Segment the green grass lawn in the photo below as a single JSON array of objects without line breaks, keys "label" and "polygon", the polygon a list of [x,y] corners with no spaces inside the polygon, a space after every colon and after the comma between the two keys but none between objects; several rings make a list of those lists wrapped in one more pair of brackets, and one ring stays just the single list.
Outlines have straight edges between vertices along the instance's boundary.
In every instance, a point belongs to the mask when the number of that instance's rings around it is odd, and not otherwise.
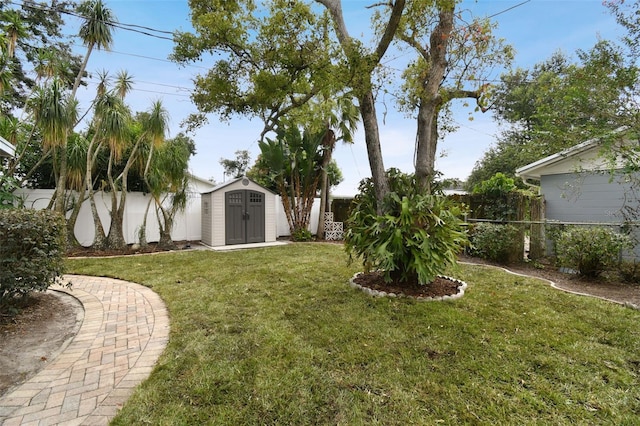
[{"label": "green grass lawn", "polygon": [[541,280],[518,277],[492,268],[463,265],[450,274],[469,283],[464,298],[446,302],[417,302],[409,299],[373,298],[347,285],[347,281],[358,269],[358,265],[347,266],[345,253],[340,245],[311,243],[231,252],[189,252],[117,258],[67,260],[68,273],[117,277],[152,287],[166,302],[171,318],[170,342],[149,379],[142,383],[115,419],[113,424],[192,425],[339,425],[478,424],[640,424],[640,312],[616,304],[554,290]]}]

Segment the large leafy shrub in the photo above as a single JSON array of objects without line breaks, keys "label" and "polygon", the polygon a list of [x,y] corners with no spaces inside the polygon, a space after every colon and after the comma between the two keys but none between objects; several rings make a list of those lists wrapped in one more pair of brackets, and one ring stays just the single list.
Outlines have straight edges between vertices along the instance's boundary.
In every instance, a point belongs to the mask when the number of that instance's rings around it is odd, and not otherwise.
[{"label": "large leafy shrub", "polygon": [[[9,176],[3,175],[2,170],[0,170],[0,209],[13,208],[15,203],[20,201],[19,198],[14,195],[14,191],[19,187],[17,183],[18,182],[16,178]],[[2,166],[0,163],[0,168]]]},{"label": "large leafy shrub", "polygon": [[522,233],[516,226],[499,224],[485,223],[479,223],[474,226],[471,237],[471,241],[473,248],[472,253],[476,256],[485,259],[504,264],[514,263],[523,259],[522,241]]},{"label": "large leafy shrub", "polygon": [[617,264],[620,260],[621,251],[632,247],[631,239],[627,236],[615,232],[605,227],[570,227],[562,232],[556,242],[556,254],[560,265],[576,270],[579,274],[588,277],[596,277],[609,268]]},{"label": "large leafy shrub", "polygon": [[507,176],[502,173],[498,172],[488,180],[483,181],[475,185],[472,192],[474,194],[480,194],[494,196],[498,196],[503,194],[518,191],[514,179]]},{"label": "large leafy shrub", "polygon": [[65,247],[65,222],[63,217],[56,213],[48,210],[8,209],[0,209],[0,308],[9,305],[19,296],[23,296],[35,291],[43,291],[56,282],[63,273],[63,258]]},{"label": "large leafy shrub", "polygon": [[508,177],[502,173],[496,173],[493,177],[474,186],[472,193],[475,199],[475,209],[478,210],[481,216],[476,215],[475,217],[481,217],[485,219],[504,221],[517,219],[518,207],[519,202],[522,198],[522,194],[515,184],[513,179]]},{"label": "large leafy shrub", "polygon": [[347,223],[347,229],[345,235],[345,246],[351,261],[355,258],[361,259],[367,269],[379,269],[384,271],[386,281],[430,283],[449,266],[456,264],[457,256],[468,243],[466,232],[462,227],[461,208],[441,195],[429,195],[417,193],[414,176],[391,169],[388,173],[391,191],[384,199],[384,215],[377,215],[374,187],[370,178],[362,181],[359,188],[359,194],[355,197]]}]

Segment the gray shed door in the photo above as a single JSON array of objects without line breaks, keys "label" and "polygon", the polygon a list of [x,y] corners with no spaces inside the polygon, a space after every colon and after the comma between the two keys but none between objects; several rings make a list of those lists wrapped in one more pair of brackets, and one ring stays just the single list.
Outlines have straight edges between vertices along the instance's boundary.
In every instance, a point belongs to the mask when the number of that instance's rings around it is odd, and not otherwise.
[{"label": "gray shed door", "polygon": [[261,242],[265,242],[265,194],[256,191],[246,190],[228,191],[225,197],[225,215],[226,219],[225,228],[225,244],[229,245]]}]

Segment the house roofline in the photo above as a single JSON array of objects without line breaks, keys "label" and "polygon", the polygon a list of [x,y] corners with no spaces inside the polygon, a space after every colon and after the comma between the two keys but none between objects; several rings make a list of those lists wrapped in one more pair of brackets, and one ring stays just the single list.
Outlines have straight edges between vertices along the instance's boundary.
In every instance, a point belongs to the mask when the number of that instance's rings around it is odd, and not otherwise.
[{"label": "house roofline", "polygon": [[6,156],[7,157],[11,157],[15,155],[15,147],[8,141],[1,136],[0,137],[0,157]]},{"label": "house roofline", "polygon": [[[552,165],[569,157],[577,155],[600,144],[602,141],[602,137],[596,137],[573,146],[562,151],[543,158],[534,162],[519,168],[515,170],[515,175],[525,180],[528,179],[540,179],[541,175],[535,172],[544,167]],[[622,132],[628,129],[628,127],[624,126],[611,131],[611,135]]]}]

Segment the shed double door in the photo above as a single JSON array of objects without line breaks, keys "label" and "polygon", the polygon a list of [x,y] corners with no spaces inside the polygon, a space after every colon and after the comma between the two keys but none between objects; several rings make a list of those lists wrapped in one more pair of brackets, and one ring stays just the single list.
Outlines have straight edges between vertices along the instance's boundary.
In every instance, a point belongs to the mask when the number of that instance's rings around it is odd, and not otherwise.
[{"label": "shed double door", "polygon": [[260,192],[249,190],[228,191],[225,196],[225,244],[229,245],[251,243],[265,242],[265,194]]}]

